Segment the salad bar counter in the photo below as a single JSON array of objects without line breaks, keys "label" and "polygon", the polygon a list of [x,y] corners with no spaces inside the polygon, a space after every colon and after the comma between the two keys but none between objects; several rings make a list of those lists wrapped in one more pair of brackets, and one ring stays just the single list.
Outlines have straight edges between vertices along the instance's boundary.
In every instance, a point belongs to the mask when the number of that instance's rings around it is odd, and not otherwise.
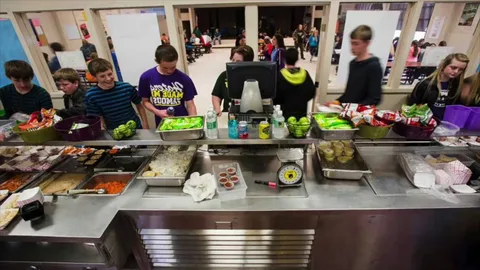
[{"label": "salad bar counter", "polygon": [[[480,245],[480,197],[476,191],[480,185],[480,162],[475,144],[449,148],[433,140],[424,141],[406,140],[390,131],[382,139],[347,137],[324,125],[337,121],[314,115],[312,135],[303,138],[259,139],[258,130],[249,128],[249,139],[228,139],[228,129],[219,129],[218,139],[162,140],[155,131],[139,130],[132,137],[118,141],[105,132],[95,141],[75,142],[76,148],[65,141],[50,141],[41,146],[29,146],[14,137],[0,145],[0,198],[4,200],[0,207],[0,269],[165,269],[220,269],[249,267],[259,269],[379,269],[480,269],[477,256]],[[22,206],[33,200],[40,202],[38,207],[28,213]],[[459,183],[475,191],[470,194],[459,189],[453,189],[451,183]],[[413,165],[407,154],[415,156],[424,167]],[[317,130],[330,139],[326,141],[314,135]]]}]

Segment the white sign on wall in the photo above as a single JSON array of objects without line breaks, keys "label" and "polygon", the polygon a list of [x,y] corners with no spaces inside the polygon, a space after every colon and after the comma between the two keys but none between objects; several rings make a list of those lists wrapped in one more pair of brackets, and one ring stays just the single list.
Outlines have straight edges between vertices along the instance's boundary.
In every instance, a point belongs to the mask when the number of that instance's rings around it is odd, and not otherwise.
[{"label": "white sign on wall", "polygon": [[427,47],[424,55],[422,61],[422,66],[432,66],[437,67],[443,59],[454,51],[454,47]]},{"label": "white sign on wall", "polygon": [[142,73],[156,65],[155,60],[155,50],[161,44],[159,32],[159,27],[156,13],[145,13],[143,14],[129,14],[107,15],[107,20],[109,28],[109,35],[111,36],[122,75],[124,81],[136,86]]},{"label": "white sign on wall", "polygon": [[434,39],[438,39],[442,30],[444,24],[445,18],[445,16],[435,16],[431,25],[431,29],[429,29],[429,33],[428,38]]},{"label": "white sign on wall", "polygon": [[344,85],[347,81],[350,61],[354,59],[354,57],[351,53],[350,40],[349,35],[358,25],[367,25],[373,29],[373,36],[369,48],[369,52],[380,59],[383,71],[385,69],[397,25],[400,11],[347,11],[339,66],[336,83],[338,85]]},{"label": "white sign on wall", "polygon": [[72,68],[78,70],[86,70],[87,66],[82,52],[80,51],[64,51],[60,52],[56,52],[56,55],[62,68]]}]

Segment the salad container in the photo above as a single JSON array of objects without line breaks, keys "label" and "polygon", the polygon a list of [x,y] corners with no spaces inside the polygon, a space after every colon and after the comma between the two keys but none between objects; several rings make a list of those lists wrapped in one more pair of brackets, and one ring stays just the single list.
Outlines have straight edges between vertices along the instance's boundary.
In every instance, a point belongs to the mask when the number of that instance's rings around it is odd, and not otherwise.
[{"label": "salad container", "polygon": [[[184,117],[171,117],[162,119],[162,120],[157,128],[156,132],[160,134],[161,139],[165,141],[173,141],[190,140],[194,140],[201,139],[204,135],[204,116],[186,116]],[[193,118],[201,118],[202,127],[196,128],[191,128],[176,130],[159,130],[164,125],[166,121],[169,121],[173,119],[190,119]]]}]

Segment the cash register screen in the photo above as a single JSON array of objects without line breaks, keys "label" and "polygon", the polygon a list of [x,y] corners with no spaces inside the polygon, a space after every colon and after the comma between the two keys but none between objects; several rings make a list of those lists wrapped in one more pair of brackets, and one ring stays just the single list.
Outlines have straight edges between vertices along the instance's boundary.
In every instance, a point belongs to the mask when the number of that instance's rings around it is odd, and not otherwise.
[{"label": "cash register screen", "polygon": [[233,62],[226,64],[229,97],[232,99],[241,99],[241,98],[245,80],[252,79],[258,81],[262,99],[275,98],[277,77],[277,64],[273,62]]}]

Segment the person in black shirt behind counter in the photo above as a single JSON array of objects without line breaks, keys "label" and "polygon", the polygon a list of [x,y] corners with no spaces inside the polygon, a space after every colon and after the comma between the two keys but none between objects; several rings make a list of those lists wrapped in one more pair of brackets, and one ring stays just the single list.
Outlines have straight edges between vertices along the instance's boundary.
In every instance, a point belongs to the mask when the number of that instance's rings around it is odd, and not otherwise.
[{"label": "person in black shirt behind counter", "polygon": [[[227,80],[226,71],[223,71],[218,77],[215,84],[214,88],[212,92],[212,104],[218,116],[221,116],[222,112],[228,112],[229,108],[230,100],[228,93],[228,84]],[[232,50],[231,60],[234,62],[253,61],[254,57],[254,53],[253,49],[249,46],[245,45],[246,46],[241,46],[236,48]],[[223,99],[223,110],[221,105]]]},{"label": "person in black shirt behind counter", "polygon": [[382,92],[381,84],[383,79],[383,72],[378,58],[370,54],[368,50],[373,34],[371,28],[366,25],[360,25],[351,32],[350,37],[351,50],[355,58],[349,63],[349,73],[346,88],[344,94],[337,99],[334,103],[356,103],[364,105],[377,105],[381,102]]}]

